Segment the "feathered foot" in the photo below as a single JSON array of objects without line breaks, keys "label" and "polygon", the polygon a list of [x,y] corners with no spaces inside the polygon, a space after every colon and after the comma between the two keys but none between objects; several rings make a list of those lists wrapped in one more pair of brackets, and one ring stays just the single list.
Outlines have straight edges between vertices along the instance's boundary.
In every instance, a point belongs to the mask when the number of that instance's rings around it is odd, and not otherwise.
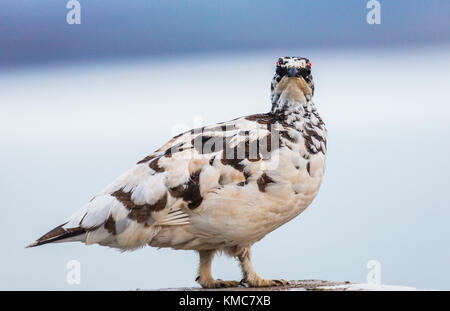
[{"label": "feathered foot", "polygon": [[240,282],[246,284],[250,287],[268,287],[285,286],[289,285],[289,282],[281,279],[265,279],[261,277],[257,276],[257,278],[245,279],[244,279]]},{"label": "feathered foot", "polygon": [[204,288],[222,288],[237,287],[241,285],[241,283],[237,281],[226,281],[219,279],[214,279],[211,274],[211,266],[212,260],[215,254],[215,250],[202,250],[204,251],[199,251],[200,259],[199,272],[198,270],[199,275],[196,279],[196,282],[200,284]]},{"label": "feathered foot", "polygon": [[256,272],[252,264],[251,259],[251,247],[244,247],[246,248],[237,249],[235,254],[239,260],[241,266],[242,272],[244,279],[240,282],[246,284],[250,287],[265,287],[286,286],[290,284],[286,281],[281,279],[265,279],[259,276]]},{"label": "feathered foot", "polygon": [[196,281],[204,288],[221,288],[238,287],[243,284],[239,283],[241,282],[231,280],[227,281],[226,281],[219,279],[215,279],[211,278],[206,280],[199,277],[198,277]]}]

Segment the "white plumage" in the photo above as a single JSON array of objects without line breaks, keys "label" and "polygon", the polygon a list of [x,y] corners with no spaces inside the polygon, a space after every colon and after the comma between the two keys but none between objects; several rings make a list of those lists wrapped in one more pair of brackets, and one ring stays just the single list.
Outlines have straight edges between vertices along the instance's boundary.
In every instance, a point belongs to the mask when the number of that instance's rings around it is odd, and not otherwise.
[{"label": "white plumage", "polygon": [[287,284],[281,280],[266,280],[258,276],[251,264],[250,246],[269,233],[301,213],[312,201],[318,192],[324,174],[326,146],[326,130],[311,98],[314,92],[314,85],[311,74],[311,64],[307,58],[283,57],[278,60],[275,74],[271,86],[272,111],[268,113],[249,116],[189,131],[175,137],[159,149],[137,163],[103,190],[65,223],[57,227],[29,246],[35,246],[52,242],[81,241],[91,245],[95,243],[125,250],[132,250],[146,245],[179,249],[197,250],[201,256],[198,281],[203,287],[226,287],[240,285],[235,281],[214,280],[210,272],[211,262],[216,251],[220,250],[237,257],[240,261],[245,283],[251,286],[270,286]]}]

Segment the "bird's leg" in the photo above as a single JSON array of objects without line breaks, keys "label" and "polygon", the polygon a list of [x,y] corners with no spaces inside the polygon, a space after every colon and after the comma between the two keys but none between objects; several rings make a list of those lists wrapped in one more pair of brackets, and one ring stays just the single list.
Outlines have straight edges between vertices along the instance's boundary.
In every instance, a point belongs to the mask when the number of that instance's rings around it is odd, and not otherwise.
[{"label": "bird's leg", "polygon": [[201,250],[199,252],[200,260],[198,272],[198,276],[195,281],[200,284],[204,288],[217,288],[236,287],[241,284],[237,281],[224,281],[219,279],[215,280],[212,276],[211,271],[211,266],[216,250]]},{"label": "bird's leg", "polygon": [[248,284],[251,287],[265,287],[280,286],[284,286],[289,284],[286,280],[276,279],[271,280],[269,279],[265,279],[259,276],[255,270],[251,261],[251,247],[246,247],[238,250],[236,254],[240,262],[241,270],[242,268],[243,279],[241,282]]}]

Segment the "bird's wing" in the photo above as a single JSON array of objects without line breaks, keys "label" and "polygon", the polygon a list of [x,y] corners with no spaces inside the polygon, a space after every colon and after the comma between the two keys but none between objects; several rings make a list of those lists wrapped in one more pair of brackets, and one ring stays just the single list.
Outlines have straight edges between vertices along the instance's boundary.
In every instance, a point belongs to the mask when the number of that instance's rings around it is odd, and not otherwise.
[{"label": "bird's wing", "polygon": [[143,159],[119,177],[70,218],[67,222],[51,232],[57,234],[44,235],[37,243],[43,244],[53,240],[63,241],[80,239],[80,236],[73,238],[73,232],[79,232],[86,244],[98,243],[126,249],[138,247],[147,243],[150,238],[157,234],[160,227],[165,226],[190,224],[190,216],[202,203],[205,194],[230,183],[245,183],[248,173],[244,169],[247,163],[260,161],[269,157],[271,152],[280,141],[280,137],[274,138],[274,129],[279,128],[278,134],[286,139],[290,136],[280,124],[269,120],[268,115],[254,115],[189,131],[174,137],[162,147]]}]

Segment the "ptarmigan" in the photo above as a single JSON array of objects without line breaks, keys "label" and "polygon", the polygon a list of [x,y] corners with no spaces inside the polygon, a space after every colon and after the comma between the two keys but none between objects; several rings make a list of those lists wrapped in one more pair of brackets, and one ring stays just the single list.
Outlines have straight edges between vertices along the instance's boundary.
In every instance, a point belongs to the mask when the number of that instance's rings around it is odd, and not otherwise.
[{"label": "ptarmigan", "polygon": [[243,275],[243,282],[252,287],[274,286],[285,285],[286,281],[264,279],[257,274],[251,263],[251,246],[272,231],[294,218],[308,207],[318,192],[324,172],[326,155],[326,130],[313,102],[314,87],[310,62],[307,58],[293,57],[281,57],[276,63],[276,72],[271,82],[271,112],[248,116],[186,132],[173,138],[163,146],[137,163],[96,196],[66,222],[47,233],[29,246],[35,246],[55,242],[80,241],[90,245],[94,243],[124,250],[133,250],[147,245],[199,251],[200,260],[197,281],[204,288],[231,287],[238,286],[241,282],[217,280],[211,276],[211,264],[216,251],[222,251],[239,259]]}]

